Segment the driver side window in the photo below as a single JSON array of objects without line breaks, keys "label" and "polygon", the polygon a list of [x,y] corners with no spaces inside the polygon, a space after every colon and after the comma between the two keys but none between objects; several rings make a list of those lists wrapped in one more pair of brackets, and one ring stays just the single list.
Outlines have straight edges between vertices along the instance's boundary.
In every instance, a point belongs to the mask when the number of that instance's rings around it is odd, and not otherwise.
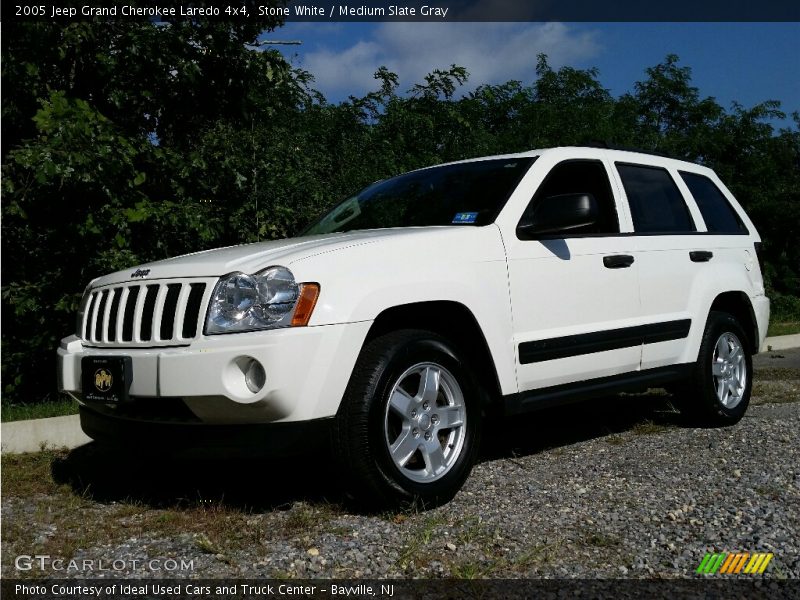
[{"label": "driver side window", "polygon": [[600,160],[569,160],[557,164],[550,172],[537,190],[525,211],[523,218],[531,216],[539,202],[547,197],[565,194],[591,194],[595,198],[599,211],[599,217],[594,224],[566,232],[561,237],[569,237],[577,235],[619,233],[619,225],[615,202],[605,167]]}]

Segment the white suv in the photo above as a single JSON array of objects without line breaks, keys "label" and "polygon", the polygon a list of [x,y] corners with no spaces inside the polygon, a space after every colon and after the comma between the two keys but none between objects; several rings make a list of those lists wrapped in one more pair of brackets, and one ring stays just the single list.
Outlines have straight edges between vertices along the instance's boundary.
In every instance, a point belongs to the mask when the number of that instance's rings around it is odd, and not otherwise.
[{"label": "white suv", "polygon": [[748,216],[713,171],[699,165],[642,153],[593,148],[564,147],[470,160],[427,168],[377,182],[334,208],[298,238],[217,249],[152,263],[96,279],[88,286],[79,312],[77,334],[64,339],[58,351],[60,388],[79,399],[82,428],[95,440],[149,449],[162,441],[180,447],[252,442],[272,450],[293,450],[329,440],[351,491],[364,500],[385,503],[418,499],[428,503],[444,502],[461,487],[476,457],[482,417],[492,412],[509,415],[551,404],[650,386],[677,386],[682,407],[709,424],[735,424],[748,407],[752,381],[752,357],[765,337],[769,314],[758,257],[760,238]]}]

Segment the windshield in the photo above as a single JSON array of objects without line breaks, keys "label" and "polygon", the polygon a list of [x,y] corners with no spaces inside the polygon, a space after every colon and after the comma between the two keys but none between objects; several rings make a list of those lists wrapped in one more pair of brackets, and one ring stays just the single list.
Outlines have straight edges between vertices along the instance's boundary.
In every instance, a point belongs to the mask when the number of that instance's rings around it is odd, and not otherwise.
[{"label": "windshield", "polygon": [[322,234],[364,229],[427,226],[459,225],[482,226],[493,222],[514,189],[535,159],[534,157],[507,159],[495,159],[447,165],[420,170],[375,183],[340,204],[309,227],[302,235]]}]

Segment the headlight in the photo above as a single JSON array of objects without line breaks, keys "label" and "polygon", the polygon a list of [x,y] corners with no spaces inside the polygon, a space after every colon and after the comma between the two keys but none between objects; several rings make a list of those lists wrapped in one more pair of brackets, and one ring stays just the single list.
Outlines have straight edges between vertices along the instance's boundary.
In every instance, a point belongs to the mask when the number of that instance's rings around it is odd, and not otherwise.
[{"label": "headlight", "polygon": [[274,266],[253,275],[236,272],[222,277],[215,287],[210,303],[206,325],[206,334],[238,332],[307,324],[308,318],[303,322],[297,322],[295,312],[299,301],[308,295],[307,286],[313,288],[314,303],[319,290],[318,284],[297,284],[292,273],[286,267]]}]

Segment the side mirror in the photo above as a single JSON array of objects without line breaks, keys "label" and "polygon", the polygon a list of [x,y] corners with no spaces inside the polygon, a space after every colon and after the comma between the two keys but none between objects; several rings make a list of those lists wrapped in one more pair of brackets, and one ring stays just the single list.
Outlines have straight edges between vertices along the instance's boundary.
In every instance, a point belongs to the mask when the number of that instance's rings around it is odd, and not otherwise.
[{"label": "side mirror", "polygon": [[586,193],[571,193],[551,196],[544,198],[536,207],[531,215],[524,216],[517,227],[517,235],[519,239],[532,239],[539,235],[548,234],[571,230],[592,225],[596,222],[599,216],[599,211],[597,203],[593,195]]}]

